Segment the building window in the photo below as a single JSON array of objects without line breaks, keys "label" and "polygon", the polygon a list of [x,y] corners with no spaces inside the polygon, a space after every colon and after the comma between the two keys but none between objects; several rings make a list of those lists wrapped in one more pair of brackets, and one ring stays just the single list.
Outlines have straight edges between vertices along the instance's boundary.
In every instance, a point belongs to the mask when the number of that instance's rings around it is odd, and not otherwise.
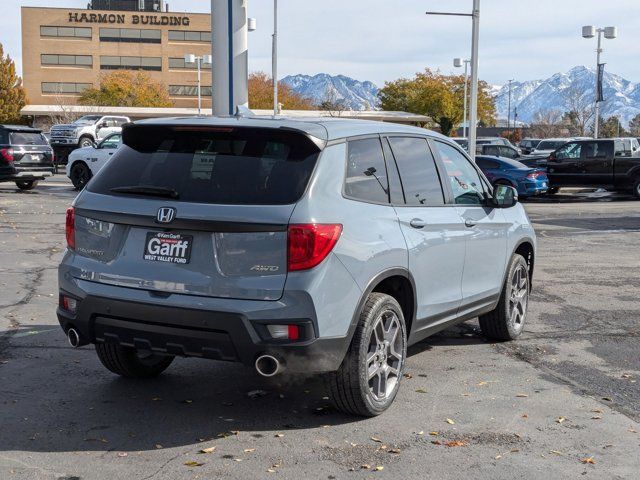
[{"label": "building window", "polygon": [[92,84],[88,83],[74,83],[52,82],[43,82],[41,85],[41,89],[43,94],[80,94],[85,90],[92,87]]},{"label": "building window", "polygon": [[41,54],[41,65],[48,65],[71,66],[76,67],[92,67],[93,63],[91,55],[71,55],[49,54]]},{"label": "building window", "polygon": [[45,26],[40,26],[40,33],[42,37],[60,37],[71,38],[92,39],[92,28],[82,27],[67,27]]},{"label": "building window", "polygon": [[183,31],[169,30],[168,35],[169,41],[199,42],[211,42],[211,32],[205,31]]},{"label": "building window", "polygon": [[[187,85],[169,85],[169,92],[170,96],[181,96],[196,97],[198,93],[197,90],[197,86]],[[201,86],[201,96],[206,97],[210,97],[212,94],[212,86]]]},{"label": "building window", "polygon": [[162,71],[162,61],[161,57],[143,57],[121,56],[100,56],[100,68],[103,70],[114,70],[118,69],[135,70],[141,70]]},{"label": "building window", "polygon": [[100,28],[100,40],[106,42],[144,43],[161,43],[161,31],[153,29],[140,29],[118,28]]},{"label": "building window", "polygon": [[[191,63],[190,61],[189,63],[185,62],[184,58],[179,58],[169,57],[169,69],[197,69],[197,66],[195,62]],[[211,64],[201,64],[201,68],[204,70],[211,70]]]}]

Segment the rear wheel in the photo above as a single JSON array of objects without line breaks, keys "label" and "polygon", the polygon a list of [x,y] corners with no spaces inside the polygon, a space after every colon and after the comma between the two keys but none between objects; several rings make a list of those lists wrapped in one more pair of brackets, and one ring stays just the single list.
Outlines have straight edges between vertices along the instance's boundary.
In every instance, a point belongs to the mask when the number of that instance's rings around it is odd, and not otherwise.
[{"label": "rear wheel", "polygon": [[385,411],[392,403],[398,391],[406,356],[407,342],[406,325],[400,305],[393,297],[380,293],[371,293],[368,298],[362,311],[349,349],[338,371],[328,375],[328,384],[334,404],[338,409],[346,413],[364,416],[376,416]]},{"label": "rear wheel", "polygon": [[21,180],[15,182],[17,187],[21,190],[31,190],[37,186],[38,184],[38,180]]},{"label": "rear wheel", "polygon": [[634,194],[636,198],[640,198],[640,177],[636,179],[633,188],[633,194]]},{"label": "rear wheel", "polygon": [[124,377],[131,378],[148,378],[157,376],[169,367],[175,357],[171,356],[165,356],[152,353],[154,352],[139,351],[133,348],[116,345],[99,343],[95,346],[98,357],[102,364],[110,371]]},{"label": "rear wheel", "polygon": [[91,178],[92,176],[91,172],[88,166],[83,162],[76,162],[72,167],[70,173],[70,178],[74,187],[78,190],[83,189]]},{"label": "rear wheel", "polygon": [[520,336],[523,330],[527,311],[530,288],[528,266],[524,258],[518,254],[513,254],[498,305],[494,310],[479,317],[479,322],[483,335],[490,340],[498,340],[502,341],[513,340]]}]

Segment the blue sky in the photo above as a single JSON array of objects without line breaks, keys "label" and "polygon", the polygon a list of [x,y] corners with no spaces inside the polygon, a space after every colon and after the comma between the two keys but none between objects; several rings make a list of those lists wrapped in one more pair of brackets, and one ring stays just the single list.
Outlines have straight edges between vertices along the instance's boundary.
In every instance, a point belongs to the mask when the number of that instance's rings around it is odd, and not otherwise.
[{"label": "blue sky", "polygon": [[[362,80],[370,80],[379,85],[402,76],[409,76],[427,66],[447,72],[453,71],[452,58],[470,55],[470,20],[465,17],[427,17],[423,12],[431,10],[470,11],[472,0],[431,0],[279,0],[280,16],[280,76],[298,73],[313,74],[322,72],[347,75]],[[554,73],[567,70],[573,66],[595,64],[595,39],[585,40],[580,37],[580,26],[588,24],[619,26],[619,39],[605,42],[604,60],[610,72],[619,74],[632,81],[640,81],[640,0],[481,0],[480,77],[494,84],[504,84],[508,79],[527,80],[547,77]],[[0,42],[21,67],[20,29],[20,5],[84,8],[89,0],[1,0],[4,8],[0,23]],[[272,27],[272,0],[249,0],[249,15],[258,19],[258,31],[250,34],[250,70],[270,71],[270,38]],[[169,0],[172,11],[205,12],[210,8],[210,0]]]}]

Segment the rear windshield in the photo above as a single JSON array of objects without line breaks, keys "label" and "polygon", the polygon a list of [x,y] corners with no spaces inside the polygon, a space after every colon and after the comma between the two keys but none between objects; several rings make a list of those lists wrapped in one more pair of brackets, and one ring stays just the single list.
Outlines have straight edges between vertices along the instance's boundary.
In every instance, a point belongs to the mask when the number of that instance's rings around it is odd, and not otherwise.
[{"label": "rear windshield", "polygon": [[47,145],[47,141],[45,137],[40,133],[30,132],[9,132],[10,144],[15,145]]},{"label": "rear windshield", "polygon": [[537,149],[540,150],[556,150],[568,142],[565,141],[542,141],[538,144]]},{"label": "rear windshield", "polygon": [[123,145],[112,158],[108,165],[88,186],[89,191],[112,195],[124,195],[112,190],[124,187],[149,187],[174,190],[178,201],[223,204],[294,204],[303,194],[319,154],[319,149],[310,139],[299,133],[274,129],[149,126],[134,126],[123,129]]}]

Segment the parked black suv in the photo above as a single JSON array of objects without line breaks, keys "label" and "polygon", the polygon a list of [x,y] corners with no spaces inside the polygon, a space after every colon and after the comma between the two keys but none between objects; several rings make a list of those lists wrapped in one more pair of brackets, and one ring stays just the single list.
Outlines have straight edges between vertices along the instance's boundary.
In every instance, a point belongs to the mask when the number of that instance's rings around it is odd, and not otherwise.
[{"label": "parked black suv", "polygon": [[569,142],[550,154],[547,164],[548,177],[553,188],[573,186],[600,187],[617,191],[632,191],[636,197],[640,198],[640,157],[631,153],[619,139],[604,139],[600,140],[578,140]]},{"label": "parked black suv", "polygon": [[39,180],[52,175],[54,171],[54,153],[47,140],[40,130],[25,126],[11,125],[0,125],[0,182],[7,181],[12,181],[16,183],[17,187],[23,190],[29,190],[35,187]]}]

